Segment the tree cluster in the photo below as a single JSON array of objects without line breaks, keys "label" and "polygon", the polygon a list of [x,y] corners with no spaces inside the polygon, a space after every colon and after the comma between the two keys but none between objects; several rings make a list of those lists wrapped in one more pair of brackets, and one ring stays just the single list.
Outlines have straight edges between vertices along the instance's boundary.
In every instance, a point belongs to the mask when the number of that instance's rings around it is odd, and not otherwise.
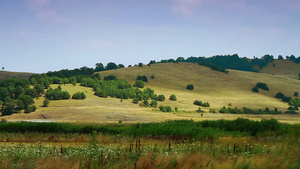
[{"label": "tree cluster", "polygon": [[34,103],[33,97],[34,98],[38,97],[44,93],[44,87],[40,84],[36,83],[34,87],[32,89],[30,86],[30,82],[27,78],[23,80],[15,78],[10,78],[0,83],[0,104],[1,108],[0,110],[2,115],[9,115],[15,113],[17,113],[23,110],[24,110],[25,114],[36,110],[36,106],[35,108]]},{"label": "tree cluster", "polygon": [[169,106],[159,106],[160,111],[165,112],[172,112],[172,108]]},{"label": "tree cluster", "polygon": [[204,102],[197,100],[196,101],[195,99],[194,104],[197,105],[204,107],[210,107],[210,104],[208,102]]},{"label": "tree cluster", "polygon": [[277,108],[273,109],[275,110],[270,110],[270,109],[266,107],[264,110],[260,109],[259,110],[255,110],[245,107],[244,106],[242,110],[237,108],[238,107],[233,108],[229,107],[227,109],[224,105],[219,111],[219,113],[224,113],[241,114],[282,114],[282,112],[277,110]]},{"label": "tree cluster", "polygon": [[72,99],[81,100],[85,99],[86,97],[86,95],[82,92],[76,92],[78,93],[74,93],[72,97]]},{"label": "tree cluster", "polygon": [[46,98],[50,100],[65,100],[70,99],[70,94],[66,91],[62,91],[62,90],[58,88],[54,89],[50,88],[51,89],[48,89],[45,95]]}]

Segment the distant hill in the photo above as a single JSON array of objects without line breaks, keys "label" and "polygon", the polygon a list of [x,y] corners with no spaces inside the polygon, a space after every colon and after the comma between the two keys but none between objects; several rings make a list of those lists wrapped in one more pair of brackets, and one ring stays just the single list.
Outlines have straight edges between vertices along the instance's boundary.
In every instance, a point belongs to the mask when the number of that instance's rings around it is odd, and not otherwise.
[{"label": "distant hill", "polygon": [[3,71],[0,71],[0,82],[6,79],[14,77],[22,79],[24,79],[28,78],[32,75],[36,73],[17,72]]},{"label": "distant hill", "polygon": [[[300,78],[298,76],[300,72],[300,63],[296,63],[290,60],[274,60],[274,62],[270,63],[265,67],[260,70],[260,72],[265,73],[277,75],[279,75],[296,79]],[[274,67],[273,65],[274,63]]]},{"label": "distant hill", "polygon": [[[288,105],[274,97],[277,92],[282,92],[291,97],[295,91],[300,92],[300,81],[294,78],[290,78],[291,74],[286,74],[286,76],[278,75],[273,75],[265,73],[259,73],[234,70],[229,70],[228,74],[212,70],[209,68],[193,63],[161,63],[148,66],[139,67],[137,66],[130,68],[120,69],[100,72],[100,76],[114,75],[121,79],[125,79],[133,83],[138,75],[146,75],[150,81],[146,85],[146,87],[154,88],[156,92],[165,94],[168,98],[170,94],[176,94],[177,98],[183,103],[191,103],[195,100],[200,100],[211,103],[212,107],[218,108],[222,106],[226,106],[230,103],[234,106],[240,107],[244,106],[254,108],[276,107],[286,109]],[[259,94],[251,91],[251,89],[259,82],[266,83],[270,89],[270,91],[266,91],[260,90]],[[187,84],[194,84],[194,90],[190,91],[186,90]],[[187,104],[185,108],[191,106]],[[154,79],[150,78],[154,75]],[[280,73],[280,70],[275,71]]]},{"label": "distant hill", "polygon": [[[222,106],[228,106],[241,108],[246,107],[253,109],[264,109],[267,107],[272,110],[276,108],[280,111],[286,112],[288,104],[274,97],[277,92],[281,92],[288,96],[294,97],[294,91],[300,93],[300,80],[291,77],[291,73],[296,71],[297,67],[292,71],[279,74],[281,66],[291,67],[289,62],[275,61],[274,74],[268,73],[259,73],[235,70],[228,69],[228,74],[212,70],[211,68],[200,65],[196,63],[187,63],[183,62],[175,63],[158,63],[141,67],[137,66],[104,71],[98,72],[102,78],[109,75],[114,75],[121,79],[134,83],[138,75],[146,75],[149,82],[145,82],[145,87],[153,88],[156,94],[165,94],[166,100],[157,104],[160,105],[167,105],[173,108],[178,107],[179,112],[165,113],[159,111],[152,108],[141,107],[137,104],[133,104],[131,100],[123,100],[112,98],[102,98],[95,96],[92,88],[83,87],[78,84],[74,86],[71,84],[62,85],[62,90],[67,91],[72,95],[76,92],[84,92],[88,97],[84,100],[66,100],[50,101],[49,107],[42,107],[43,98],[35,99],[35,104],[38,108],[36,112],[28,113],[30,114],[19,113],[3,117],[9,120],[30,120],[74,122],[93,122],[116,123],[119,121],[130,123],[160,121],[171,119],[187,119],[202,120],[207,119],[211,120],[223,118],[226,119],[234,119],[238,117],[242,117],[259,120],[262,118],[274,118],[278,119],[282,122],[299,123],[300,115],[251,115],[233,114],[207,113],[210,109],[214,109],[218,112]],[[195,111],[200,107],[193,104],[194,100],[199,100],[203,102],[209,102],[211,107],[206,108],[201,107],[206,113],[203,117]],[[270,90],[266,91],[260,90],[258,94],[250,91],[259,81],[267,84]],[[178,101],[169,101],[170,94],[175,94]],[[186,87],[189,83],[194,85],[194,90],[187,90]],[[51,85],[53,89],[59,85]]]}]

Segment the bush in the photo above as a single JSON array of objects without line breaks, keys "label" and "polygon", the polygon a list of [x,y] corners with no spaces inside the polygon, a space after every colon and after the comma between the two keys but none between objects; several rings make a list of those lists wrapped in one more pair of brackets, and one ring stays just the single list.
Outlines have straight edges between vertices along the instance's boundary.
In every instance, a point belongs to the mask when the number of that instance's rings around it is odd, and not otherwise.
[{"label": "bush", "polygon": [[260,88],[264,90],[268,91],[269,89],[267,85],[267,84],[260,82],[256,84],[256,87]]},{"label": "bush", "polygon": [[35,105],[31,105],[31,106],[26,107],[24,113],[28,113],[36,111],[36,109],[37,109]]},{"label": "bush", "polygon": [[157,101],[153,100],[152,100],[150,104],[150,106],[156,108],[158,104]]},{"label": "bush", "polygon": [[50,100],[48,99],[44,99],[43,103],[43,107],[48,107],[48,106],[50,102]]},{"label": "bush", "polygon": [[137,80],[133,86],[136,87],[140,88],[144,88],[144,82],[141,80]]},{"label": "bush", "polygon": [[172,112],[172,108],[169,106],[159,106],[160,111],[165,112]]},{"label": "bush", "polygon": [[144,75],[142,76],[138,75],[136,79],[136,80],[140,80],[144,82],[148,82],[148,78]]},{"label": "bush", "polygon": [[202,101],[195,100],[194,103],[196,105],[202,106],[205,107],[210,107],[210,104],[208,102],[202,103]]},{"label": "bush", "polygon": [[297,97],[298,97],[298,92],[294,92],[294,96]]},{"label": "bush", "polygon": [[86,95],[82,92],[78,92],[74,94],[73,93],[72,99],[82,100],[86,98]]},{"label": "bush", "polygon": [[160,95],[158,95],[158,101],[164,101],[165,100],[165,96],[162,94]]},{"label": "bush", "polygon": [[116,80],[117,80],[117,77],[114,75],[108,75],[110,76],[105,76],[104,79],[105,81]]},{"label": "bush", "polygon": [[177,99],[175,95],[171,95],[169,98],[169,100],[176,101],[177,101]]},{"label": "bush", "polygon": [[297,114],[298,116],[299,112],[298,114],[297,112],[293,110],[288,110],[290,111],[286,111],[285,114]]},{"label": "bush", "polygon": [[252,91],[258,93],[259,91],[258,86],[257,88],[256,86],[252,88]]},{"label": "bush", "polygon": [[195,89],[194,88],[193,84],[188,84],[186,88],[186,89],[191,90]]},{"label": "bush", "polygon": [[216,113],[216,110],[212,108],[208,110],[210,111],[208,112],[212,113]]},{"label": "bush", "polygon": [[278,98],[282,99],[285,95],[283,93],[279,92],[277,93],[276,93],[275,97]]},{"label": "bush", "polygon": [[293,98],[286,96],[285,95],[282,99],[282,101],[287,102],[288,102]]},{"label": "bush", "polygon": [[138,99],[137,97],[133,99],[132,103],[137,104],[138,104],[139,100],[140,102],[139,97]]}]

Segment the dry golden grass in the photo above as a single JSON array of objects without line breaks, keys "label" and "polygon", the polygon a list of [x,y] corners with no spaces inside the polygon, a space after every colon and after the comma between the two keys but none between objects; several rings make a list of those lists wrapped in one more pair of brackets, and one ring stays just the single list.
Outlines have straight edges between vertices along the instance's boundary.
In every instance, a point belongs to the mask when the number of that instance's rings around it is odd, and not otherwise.
[{"label": "dry golden grass", "polygon": [[[300,80],[280,75],[274,75],[263,73],[257,73],[233,70],[229,70],[229,74],[214,71],[209,68],[192,63],[165,63],[163,64],[155,64],[150,66],[125,68],[114,70],[100,72],[101,77],[109,75],[115,75],[120,79],[125,79],[133,84],[138,75],[147,75],[149,82],[144,85],[155,90],[155,94],[164,94],[167,99],[163,102],[159,102],[159,105],[170,105],[173,109],[178,106],[179,112],[175,113],[163,113],[152,108],[145,108],[131,103],[131,100],[125,100],[121,103],[119,99],[109,98],[100,98],[95,96],[91,88],[81,87],[78,83],[75,87],[70,84],[62,85],[62,90],[68,91],[71,95],[77,92],[84,92],[88,97],[84,100],[69,100],[51,101],[49,107],[42,107],[43,97],[34,101],[38,107],[38,111],[28,114],[15,114],[6,118],[10,120],[38,119],[43,120],[51,120],[65,122],[92,122],[115,123],[119,122],[128,123],[162,121],[170,119],[192,119],[197,120],[234,119],[238,117],[245,117],[256,120],[264,118],[275,118],[282,122],[299,123],[299,115],[242,115],[211,113],[205,113],[202,118],[199,113],[194,112],[199,108],[193,104],[194,100],[199,100],[210,103],[211,108],[201,108],[207,112],[213,107],[217,112],[223,106],[227,106],[230,102],[233,107],[241,108],[245,106],[254,109],[263,109],[268,106],[271,109],[277,108],[281,111],[286,111],[289,105],[274,97],[277,92],[281,92],[288,96],[292,96],[295,91],[300,92]],[[259,94],[251,91],[257,82],[263,82],[267,84],[271,91],[266,91],[260,90]],[[194,91],[186,90],[186,84],[194,84]],[[167,100],[171,94],[176,94],[177,101]],[[55,89],[58,85],[51,85]],[[154,79],[149,78],[153,75]]]},{"label": "dry golden grass", "polygon": [[34,74],[34,73],[17,72],[1,71],[0,71],[0,82],[6,79],[14,77],[18,78],[23,79],[29,78],[30,76]]},{"label": "dry golden grass", "polygon": [[[294,63],[293,61],[289,60],[274,60],[274,62],[272,63],[270,63],[259,72],[265,73],[277,75],[279,75],[296,79],[298,79],[298,75],[300,72],[300,64]],[[273,63],[275,63],[275,67],[273,67]]]}]

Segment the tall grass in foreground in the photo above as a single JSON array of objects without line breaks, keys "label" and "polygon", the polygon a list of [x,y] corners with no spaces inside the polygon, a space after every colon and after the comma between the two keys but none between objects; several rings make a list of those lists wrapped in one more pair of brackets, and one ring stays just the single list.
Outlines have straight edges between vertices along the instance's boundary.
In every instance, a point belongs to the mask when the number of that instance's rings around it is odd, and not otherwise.
[{"label": "tall grass in foreground", "polygon": [[28,146],[21,144],[13,144],[10,146],[0,146],[0,168],[179,168],[270,168],[300,168],[300,141],[286,142],[278,145],[276,144],[254,143],[245,141],[243,142],[231,142],[223,143],[221,139],[213,143],[209,141],[190,141],[182,142],[177,144],[171,141],[166,144],[147,144],[140,140],[136,140],[127,144],[121,143],[117,145],[109,145],[101,146],[97,144],[96,137],[92,136],[92,140],[88,146],[49,146],[38,143]]}]

